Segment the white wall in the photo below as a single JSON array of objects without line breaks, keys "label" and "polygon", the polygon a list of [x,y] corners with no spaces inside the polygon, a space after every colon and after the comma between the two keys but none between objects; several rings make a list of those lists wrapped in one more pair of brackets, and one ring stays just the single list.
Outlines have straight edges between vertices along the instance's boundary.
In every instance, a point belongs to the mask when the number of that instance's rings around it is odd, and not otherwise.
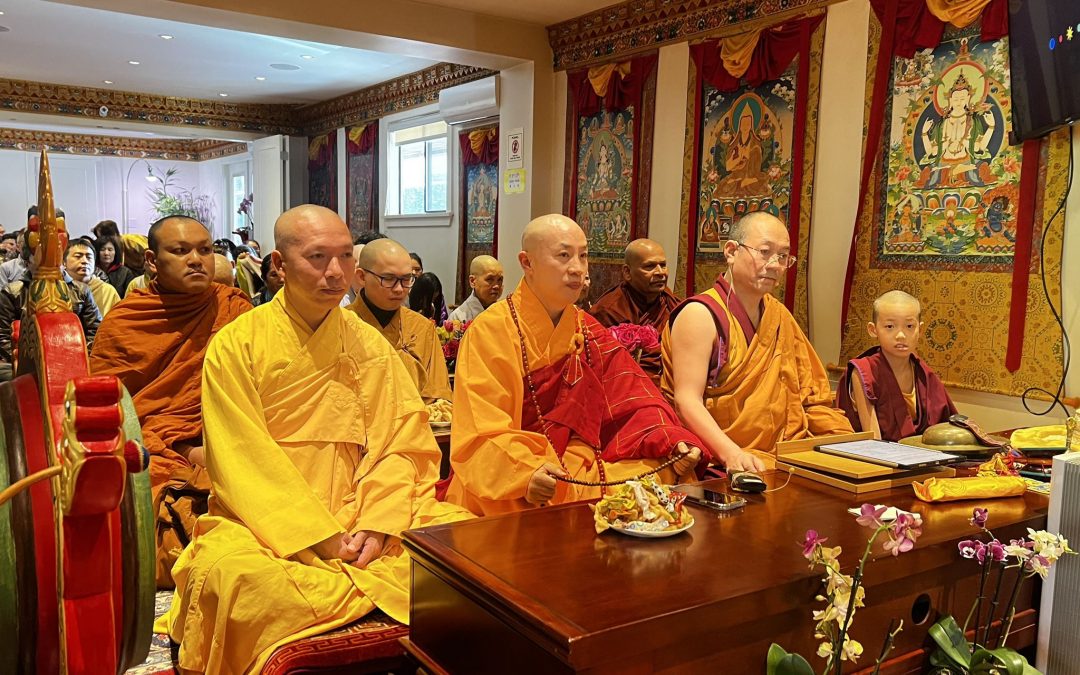
[{"label": "white wall", "polygon": [[[59,154],[51,154],[49,159],[53,180],[53,190],[57,206],[65,211],[67,228],[73,236],[86,235],[99,220],[111,219],[119,224],[122,232],[145,233],[156,217],[149,190],[161,184],[145,180],[148,164],[159,177],[172,167],[178,170],[170,179],[168,190],[171,195],[183,190],[211,194],[216,202],[213,233],[217,236],[224,231],[224,217],[225,181],[222,167],[228,163],[248,161],[250,155],[244,154],[200,163],[168,160],[151,160]],[[25,226],[27,207],[37,201],[38,169],[39,153],[6,150],[0,153],[0,222],[10,232]],[[126,183],[127,228],[123,227]]]}]

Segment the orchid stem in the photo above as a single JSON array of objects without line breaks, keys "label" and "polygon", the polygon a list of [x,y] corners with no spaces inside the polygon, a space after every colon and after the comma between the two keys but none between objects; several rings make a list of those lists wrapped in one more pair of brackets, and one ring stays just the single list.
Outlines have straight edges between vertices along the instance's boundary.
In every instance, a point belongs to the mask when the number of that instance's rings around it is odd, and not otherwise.
[{"label": "orchid stem", "polygon": [[[962,629],[962,634],[966,636],[968,627],[974,612],[976,637],[978,630],[981,614],[981,608],[986,580],[989,570],[989,566],[985,560],[982,563],[983,568],[980,580],[978,595]],[[976,640],[973,640],[970,649],[972,654],[974,654]]]},{"label": "orchid stem", "polygon": [[1002,615],[1002,628],[1000,634],[999,647],[1005,647],[1015,615],[1015,609],[1018,596],[1021,585],[1024,578],[1023,567],[1021,566],[1017,568],[1017,574],[1013,589],[1010,595],[1009,603],[1005,611]]},{"label": "orchid stem", "polygon": [[834,671],[836,675],[841,675],[842,669],[842,657],[846,635],[851,622],[858,591],[866,562],[872,550],[873,545],[879,535],[889,527],[881,524],[869,539],[854,576],[847,609],[837,642],[834,646],[833,654],[834,662]]},{"label": "orchid stem", "polygon": [[997,609],[1002,582],[1005,570],[1005,562],[1002,560],[997,579],[994,594],[991,603],[984,631],[983,645],[989,649],[989,643],[993,620],[995,614]]},{"label": "orchid stem", "polygon": [[[897,619],[893,618],[890,623],[890,627],[882,649],[873,669],[871,675],[878,675],[882,664],[884,660],[893,647],[894,640],[897,634],[903,630],[903,620],[899,619],[899,625],[896,624]],[[896,628],[892,628],[895,624]]]}]

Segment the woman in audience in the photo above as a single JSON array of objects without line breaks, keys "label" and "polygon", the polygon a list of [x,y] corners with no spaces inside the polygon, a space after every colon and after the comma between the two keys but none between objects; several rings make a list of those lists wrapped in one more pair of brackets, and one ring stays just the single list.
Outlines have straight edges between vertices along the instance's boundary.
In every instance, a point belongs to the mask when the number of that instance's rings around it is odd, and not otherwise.
[{"label": "woman in audience", "polygon": [[135,274],[122,263],[122,247],[118,237],[110,235],[98,238],[94,243],[98,268],[104,272],[105,278],[117,291],[122,299],[125,295],[128,284],[135,278]]},{"label": "woman in audience", "polygon": [[441,283],[437,276],[432,273],[423,273],[416,280],[409,295],[409,308],[441,325],[446,320],[448,315],[445,305]]}]

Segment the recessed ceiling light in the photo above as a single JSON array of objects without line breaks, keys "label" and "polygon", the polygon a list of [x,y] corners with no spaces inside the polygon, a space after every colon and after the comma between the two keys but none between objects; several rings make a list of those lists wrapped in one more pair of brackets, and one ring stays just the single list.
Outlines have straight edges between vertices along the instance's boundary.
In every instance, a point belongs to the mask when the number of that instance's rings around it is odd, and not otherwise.
[{"label": "recessed ceiling light", "polygon": [[0,26],[0,33],[7,32],[11,31],[9,30],[11,29],[5,26]]},{"label": "recessed ceiling light", "polygon": [[0,11],[0,16],[4,15],[4,12],[2,11]]},{"label": "recessed ceiling light", "polygon": [[299,66],[293,64],[281,63],[272,63],[269,67],[273,69],[284,71],[291,71],[300,70]]},{"label": "recessed ceiling light", "polygon": [[315,56],[306,54],[302,55],[301,54],[301,58],[307,60],[311,60],[315,58]]},{"label": "recessed ceiling light", "polygon": [[174,39],[172,35],[164,34],[160,34],[159,37],[164,40],[170,40]]},{"label": "recessed ceiling light", "polygon": [[222,97],[228,97],[229,94],[227,93],[219,93],[219,96]]},{"label": "recessed ceiling light", "polygon": [[128,63],[130,65],[136,66],[140,65],[140,62],[136,60],[129,60]]},{"label": "recessed ceiling light", "polygon": [[107,85],[112,85],[114,82],[110,80],[103,80],[103,83]]},{"label": "recessed ceiling light", "polygon": [[263,76],[255,76],[254,80],[255,79],[257,81],[265,81],[267,77]]}]

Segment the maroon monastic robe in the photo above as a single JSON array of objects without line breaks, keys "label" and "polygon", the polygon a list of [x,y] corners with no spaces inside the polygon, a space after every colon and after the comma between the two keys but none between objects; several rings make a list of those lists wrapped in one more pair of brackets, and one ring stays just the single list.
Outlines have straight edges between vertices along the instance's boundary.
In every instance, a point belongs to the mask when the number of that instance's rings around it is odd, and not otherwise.
[{"label": "maroon monastic robe", "polygon": [[867,400],[874,408],[883,440],[895,441],[924,432],[929,427],[946,421],[957,412],[942,382],[926,363],[912,353],[911,358],[914,368],[916,392],[916,414],[914,420],[910,414],[897,381],[880,347],[875,346],[849,362],[847,370],[838,383],[837,394],[837,406],[844,411],[856,432],[862,430],[858,412],[849,391],[853,370],[857,370],[862,381]]},{"label": "maroon monastic robe", "polygon": [[[606,292],[591,306],[590,313],[602,325],[609,328],[616,325],[627,323],[654,327],[659,338],[669,320],[670,314],[679,304],[680,300],[666,288],[654,302],[648,304],[641,294],[624,281]],[[661,370],[661,351],[658,339],[656,348],[643,350],[638,363],[658,386]]]}]

